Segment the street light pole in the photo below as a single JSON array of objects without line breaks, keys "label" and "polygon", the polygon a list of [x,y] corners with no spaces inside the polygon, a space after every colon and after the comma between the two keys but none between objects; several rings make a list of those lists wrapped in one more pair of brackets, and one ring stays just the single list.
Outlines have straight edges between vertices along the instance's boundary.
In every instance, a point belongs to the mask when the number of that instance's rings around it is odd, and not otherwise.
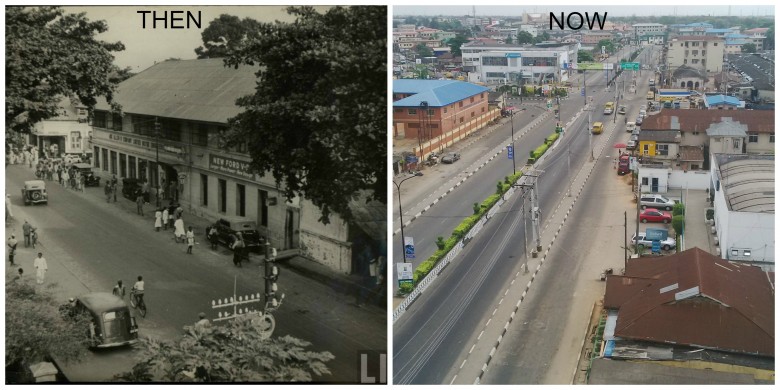
[{"label": "street light pole", "polygon": [[512,110],[510,113],[511,133],[511,137],[510,144],[512,147],[512,157],[513,171],[513,175],[516,174],[515,156],[514,139],[514,131],[513,122],[514,106]]},{"label": "street light pole", "polygon": [[405,178],[398,183],[397,184],[394,180],[393,183],[397,188],[398,196],[399,213],[401,236],[401,245],[402,249],[400,253],[401,253],[404,263],[406,263],[406,259],[404,243],[404,238],[405,238],[403,230],[404,226],[403,220],[403,216],[401,200],[401,186],[403,182],[412,178],[419,176],[419,172],[412,176]]}]

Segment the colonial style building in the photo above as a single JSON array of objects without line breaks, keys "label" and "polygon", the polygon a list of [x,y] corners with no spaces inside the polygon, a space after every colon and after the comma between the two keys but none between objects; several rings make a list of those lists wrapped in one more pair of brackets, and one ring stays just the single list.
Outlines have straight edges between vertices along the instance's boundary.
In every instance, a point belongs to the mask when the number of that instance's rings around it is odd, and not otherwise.
[{"label": "colonial style building", "polygon": [[279,190],[271,174],[252,172],[246,143],[227,149],[220,140],[220,134],[227,130],[227,120],[242,111],[235,103],[237,98],[255,93],[257,67],[241,66],[237,69],[224,66],[222,58],[197,60],[172,60],[156,64],[120,84],[114,99],[122,106],[122,114],[113,112],[104,100],[99,102],[94,111],[92,145],[94,155],[93,164],[97,172],[148,181],[152,188],[168,185],[187,212],[213,220],[218,218],[255,220],[261,234],[269,239],[272,246],[280,250],[294,250],[337,271],[348,273],[360,268],[353,255],[352,242],[377,240],[356,226],[347,224],[337,216],[331,217],[331,223],[325,226],[318,221],[320,210],[308,200],[297,197],[288,202]]}]

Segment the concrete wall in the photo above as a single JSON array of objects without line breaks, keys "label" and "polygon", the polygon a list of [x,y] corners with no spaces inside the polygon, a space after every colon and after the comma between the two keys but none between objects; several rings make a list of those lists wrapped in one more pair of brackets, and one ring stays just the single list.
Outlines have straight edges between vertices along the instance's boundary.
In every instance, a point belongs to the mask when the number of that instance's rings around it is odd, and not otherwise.
[{"label": "concrete wall", "polygon": [[690,171],[672,170],[671,174],[668,178],[668,184],[669,188],[680,189],[688,189],[705,190],[710,188],[710,171]]},{"label": "concrete wall", "polygon": [[[723,258],[736,260],[774,263],[774,251],[775,247],[774,240],[774,214],[730,211],[728,218],[728,225],[721,227],[718,231]],[[745,250],[750,250],[750,256],[743,256]],[[720,211],[716,208],[716,215]]]},{"label": "concrete wall", "polygon": [[303,199],[301,206],[300,243],[301,254],[344,274],[352,273],[352,264],[351,243],[347,242],[348,232],[348,225],[338,216],[330,215],[331,224],[325,225],[317,221],[321,216],[319,208],[308,201]]}]

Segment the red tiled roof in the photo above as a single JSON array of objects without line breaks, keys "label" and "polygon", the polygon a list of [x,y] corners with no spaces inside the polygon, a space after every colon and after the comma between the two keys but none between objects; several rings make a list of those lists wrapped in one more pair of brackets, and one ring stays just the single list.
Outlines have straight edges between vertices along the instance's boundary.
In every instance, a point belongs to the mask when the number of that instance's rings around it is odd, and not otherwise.
[{"label": "red tiled roof", "polygon": [[679,130],[683,132],[690,132],[695,131],[704,132],[711,124],[722,122],[725,118],[748,125],[748,133],[774,133],[774,110],[709,110],[687,109],[663,109],[660,113],[646,117],[642,125],[642,131],[651,130]]},{"label": "red tiled roof", "polygon": [[616,336],[628,339],[696,346],[712,349],[774,357],[774,303],[773,276],[757,267],[729,263],[698,248],[694,248],[674,255],[657,258],[640,258],[629,262],[624,276],[608,276],[604,302],[605,308],[619,309],[615,332]]}]

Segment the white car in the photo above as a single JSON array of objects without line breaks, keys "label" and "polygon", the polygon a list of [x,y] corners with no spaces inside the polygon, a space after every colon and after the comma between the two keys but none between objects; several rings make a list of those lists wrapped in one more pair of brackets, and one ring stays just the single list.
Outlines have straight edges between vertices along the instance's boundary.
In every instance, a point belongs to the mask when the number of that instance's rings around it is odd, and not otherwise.
[{"label": "white car", "polygon": [[629,132],[633,132],[636,128],[636,123],[634,122],[627,122],[626,125],[626,131]]},{"label": "white car", "polygon": [[[676,247],[676,240],[671,237],[667,237],[667,239],[660,241],[660,247],[664,250],[668,250],[672,249]],[[652,248],[652,241],[646,239],[646,232],[639,232],[639,244],[647,248]],[[636,234],[633,234],[631,241],[632,245],[636,243]]]},{"label": "white car", "polygon": [[63,156],[63,161],[66,165],[67,166],[72,165],[70,164],[81,163],[82,162],[80,157],[78,155],[72,154],[67,154]]}]

